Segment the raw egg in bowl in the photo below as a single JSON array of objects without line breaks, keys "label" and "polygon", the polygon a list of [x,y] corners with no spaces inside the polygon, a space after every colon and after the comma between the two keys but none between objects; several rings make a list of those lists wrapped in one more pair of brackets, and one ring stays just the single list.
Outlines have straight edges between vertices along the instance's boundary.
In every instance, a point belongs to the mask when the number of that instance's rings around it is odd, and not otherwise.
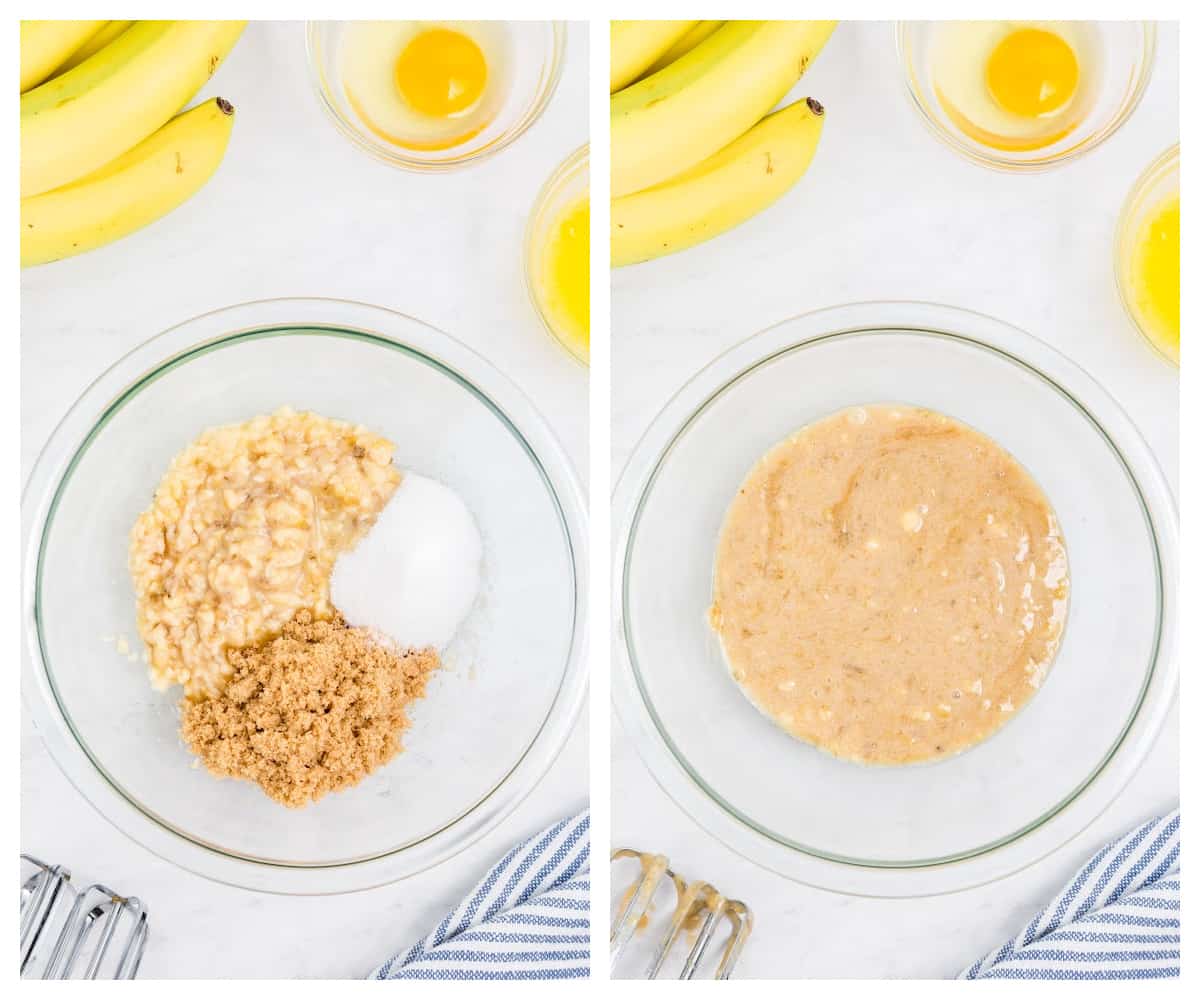
[{"label": "raw egg in bowl", "polygon": [[339,48],[345,97],[366,126],[385,141],[411,150],[441,150],[460,145],[485,129],[503,103],[512,59],[510,39],[503,23],[472,22],[364,21],[348,25]]},{"label": "raw egg in bowl", "polygon": [[947,23],[937,35],[932,56],[935,93],[947,116],[970,138],[1000,151],[1037,150],[1058,141],[1075,129],[1086,115],[1096,91],[1096,42],[1094,29],[1086,22],[975,21]]},{"label": "raw egg in bowl", "polygon": [[942,142],[978,163],[1003,170],[1039,170],[1066,161],[1096,147],[1123,124],[1141,100],[1154,62],[1156,27],[1151,22],[1049,21],[947,21],[943,22],[898,22],[897,46],[910,97],[928,127]]},{"label": "raw egg in bowl", "polygon": [[339,129],[363,149],[395,165],[415,169],[446,169],[498,151],[525,131],[541,113],[558,83],[566,35],[560,22],[448,21],[309,22],[308,49],[319,97]]}]

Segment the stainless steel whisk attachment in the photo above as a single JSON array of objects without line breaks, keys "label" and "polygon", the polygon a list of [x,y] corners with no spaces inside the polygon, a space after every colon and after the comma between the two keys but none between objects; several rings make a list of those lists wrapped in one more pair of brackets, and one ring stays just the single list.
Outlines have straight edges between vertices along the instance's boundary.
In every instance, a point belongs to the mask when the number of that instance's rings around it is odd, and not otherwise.
[{"label": "stainless steel whisk attachment", "polygon": [[701,881],[689,882],[671,869],[666,856],[625,848],[612,851],[611,862],[635,858],[640,864],[640,872],[615,907],[610,934],[610,958],[613,971],[639,931],[650,927],[655,896],[665,880],[674,888],[674,907],[645,972],[645,979],[656,979],[662,971],[679,938],[685,934],[695,934],[678,978],[694,979],[720,926],[727,922],[729,931],[713,975],[717,979],[729,979],[753,926],[752,914],[744,902],[728,899],[709,883]]},{"label": "stainless steel whisk attachment", "polygon": [[144,952],[148,929],[147,911],[136,897],[123,896],[98,883],[77,891],[72,885],[70,872],[61,866],[47,864],[29,855],[21,854],[20,975],[26,979],[135,979]]}]

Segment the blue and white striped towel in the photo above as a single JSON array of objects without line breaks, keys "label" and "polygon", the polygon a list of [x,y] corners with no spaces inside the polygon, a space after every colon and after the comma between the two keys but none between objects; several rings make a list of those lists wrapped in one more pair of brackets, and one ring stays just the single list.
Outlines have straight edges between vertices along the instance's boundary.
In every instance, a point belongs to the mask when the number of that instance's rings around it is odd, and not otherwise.
[{"label": "blue and white striped towel", "polygon": [[459,905],[424,939],[371,972],[370,979],[471,980],[529,980],[586,978],[589,974],[590,923],[589,918],[589,812],[565,819],[514,847],[492,868]]},{"label": "blue and white striped towel", "polygon": [[964,971],[959,978],[1082,980],[1107,979],[1124,980],[1178,977],[1180,968],[1180,817],[1178,810],[1151,821],[1107,845],[1079,870],[1068,886],[1015,937]]}]

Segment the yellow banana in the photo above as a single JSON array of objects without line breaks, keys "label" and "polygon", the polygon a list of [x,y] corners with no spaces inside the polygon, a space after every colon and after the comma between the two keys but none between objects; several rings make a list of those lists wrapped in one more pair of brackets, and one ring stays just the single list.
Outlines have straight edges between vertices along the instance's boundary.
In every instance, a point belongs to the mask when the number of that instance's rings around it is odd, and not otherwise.
[{"label": "yellow banana", "polygon": [[808,97],[771,114],[718,153],[658,186],[615,199],[611,205],[611,258],[613,266],[628,265],[686,249],[739,225],[775,201],[804,175],[815,153],[822,129],[825,109],[813,99]]},{"label": "yellow banana", "polygon": [[652,75],[689,52],[727,22],[718,20],[700,20],[643,72],[643,76]]},{"label": "yellow banana", "polygon": [[222,160],[232,129],[235,109],[225,100],[216,97],[176,117],[138,145],[86,177],[49,192],[21,200],[21,263],[23,267],[65,258],[113,242],[162,217],[186,201],[208,181]]},{"label": "yellow banana", "polygon": [[23,198],[42,193],[84,177],[149,136],[180,110],[209,78],[241,34],[245,21],[138,21],[92,58],[21,96],[21,194]]},{"label": "yellow banana", "polygon": [[786,95],[831,35],[836,21],[730,21],[671,65],[611,97],[611,193],[618,197],[659,184],[720,150],[756,123]]},{"label": "yellow banana", "polygon": [[20,25],[20,89],[22,93],[45,80],[77,49],[107,23],[103,21],[64,20],[21,20]]},{"label": "yellow banana", "polygon": [[610,27],[610,92],[619,90],[638,78],[648,67],[698,22],[692,21],[629,21],[613,20]]},{"label": "yellow banana", "polygon": [[75,67],[98,52],[126,31],[134,22],[130,20],[114,20],[106,23],[96,33],[91,36],[55,70],[53,75],[57,76]]}]

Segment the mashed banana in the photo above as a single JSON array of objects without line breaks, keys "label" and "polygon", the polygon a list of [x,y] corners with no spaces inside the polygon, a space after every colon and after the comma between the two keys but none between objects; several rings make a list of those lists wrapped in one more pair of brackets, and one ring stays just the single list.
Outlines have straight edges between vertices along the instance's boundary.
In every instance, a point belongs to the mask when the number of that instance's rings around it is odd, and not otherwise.
[{"label": "mashed banana", "polygon": [[285,408],[270,415],[208,430],[174,458],[148,509],[137,519],[131,534],[129,563],[136,594],[138,630],[148,649],[150,675],[158,687],[181,683],[188,698],[214,697],[232,672],[226,650],[257,644],[276,634],[302,609],[319,618],[330,618],[329,579],[337,555],[352,547],[369,528],[398,485],[401,476],[391,463],[393,443],[361,427]]}]

